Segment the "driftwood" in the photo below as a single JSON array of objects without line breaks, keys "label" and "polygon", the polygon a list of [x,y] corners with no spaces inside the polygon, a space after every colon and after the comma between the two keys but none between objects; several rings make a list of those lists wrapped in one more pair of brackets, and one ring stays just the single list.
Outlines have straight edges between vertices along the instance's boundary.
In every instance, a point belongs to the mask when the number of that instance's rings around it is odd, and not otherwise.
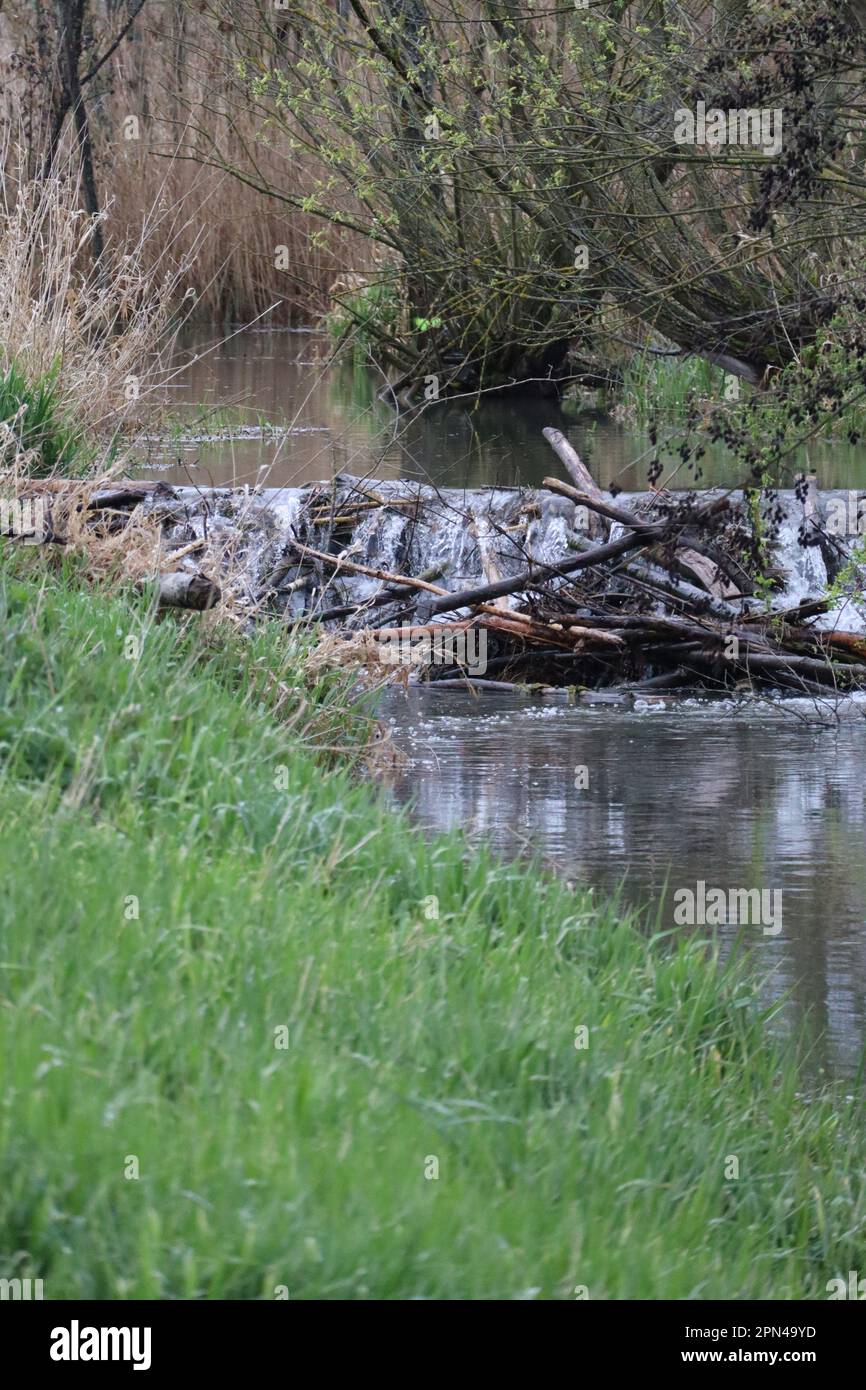
[{"label": "driftwood", "polygon": [[[711,614],[721,621],[733,619],[738,616],[738,610],[726,601],[717,599],[709,592],[671,574],[660,566],[637,558],[631,557],[616,567],[616,573],[625,576],[628,580],[661,597],[674,600],[679,606],[691,611]],[[576,545],[587,553],[592,553],[590,543],[577,541]]]},{"label": "driftwood", "polygon": [[[220,586],[201,572],[178,569],[160,573],[156,578],[159,607],[205,611],[217,605],[222,597]],[[147,498],[162,496],[170,500],[175,497],[174,491],[161,482],[133,481],[100,486],[86,495],[86,511],[97,514],[97,520],[118,516],[124,524],[128,521],[130,512]],[[20,493],[21,499],[65,499],[70,493],[70,483],[63,479],[29,480]],[[206,542],[198,538],[166,556],[165,563],[176,564],[202,548]],[[49,507],[47,523],[39,540],[43,544],[68,544],[67,537],[55,532],[51,523],[51,512]]]},{"label": "driftwood", "polygon": [[588,567],[599,565],[664,536],[664,527],[657,527],[651,535],[649,530],[623,537],[619,540],[594,547],[579,557],[556,566],[536,564],[505,580],[457,593],[449,593],[434,602],[431,611],[435,613],[451,612],[462,607],[470,607],[503,596],[533,589],[545,581],[557,576],[570,575]]},{"label": "driftwood", "polygon": [[[743,576],[716,547],[695,539],[692,535],[681,534],[675,537],[678,553],[675,559],[703,583],[707,591],[721,598],[738,595],[744,591],[738,586]],[[587,508],[636,531],[652,529],[652,523],[628,510],[595,493],[582,492],[556,479],[545,478],[543,484],[546,489],[567,497],[578,505]]]},{"label": "driftwood", "polygon": [[362,575],[391,584],[425,591],[440,595],[448,592],[441,587],[419,578],[397,575],[384,570],[359,564],[342,554],[336,555],[330,554],[299,543],[295,547],[301,558],[309,556],[338,570],[342,569],[354,574]]},{"label": "driftwood", "polygon": [[[364,603],[339,605],[318,612],[315,616],[316,621],[323,622],[346,618],[409,597],[416,591],[415,587],[419,581],[433,582],[443,574],[443,565],[437,565],[429,568],[410,583],[404,580],[400,583],[385,588]],[[293,582],[299,587],[308,581],[302,578]]]}]

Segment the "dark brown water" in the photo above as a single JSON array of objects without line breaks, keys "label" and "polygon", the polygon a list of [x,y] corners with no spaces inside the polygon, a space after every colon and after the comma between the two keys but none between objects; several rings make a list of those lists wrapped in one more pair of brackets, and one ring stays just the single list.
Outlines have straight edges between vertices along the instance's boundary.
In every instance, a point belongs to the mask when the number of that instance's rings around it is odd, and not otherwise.
[{"label": "dark brown water", "polygon": [[[647,705],[643,708],[581,707],[523,697],[442,692],[388,697],[386,714],[408,759],[394,792],[429,830],[458,826],[515,856],[534,848],[562,873],[603,893],[621,888],[627,901],[641,906],[660,929],[716,931],[727,946],[741,933],[771,999],[787,998],[782,1022],[815,1042],[814,1065],[849,1076],[856,1072],[866,1032],[866,704],[849,706],[844,718],[817,723],[808,705],[774,710],[765,704]],[[558,466],[540,434],[547,423],[565,429],[601,483],[643,488],[648,444],[639,432],[608,423],[569,420],[550,402],[519,401],[439,406],[406,422],[377,400],[378,382],[362,370],[324,367],[327,344],[311,333],[246,333],[187,366],[175,381],[171,396],[188,421],[183,437],[159,441],[142,453],[142,472],[179,482],[291,485],[330,478],[336,471],[425,480],[451,486],[538,483]],[[674,893],[699,882],[725,890],[761,887],[781,893],[781,929],[769,935],[759,926],[676,927]],[[797,463],[816,469],[825,486],[866,486],[866,451],[825,445]],[[226,406],[250,427],[261,417],[287,431],[278,437],[202,439]],[[734,482],[729,461],[719,454],[709,460],[705,482]],[[185,351],[205,353],[215,335],[204,333]]]}]

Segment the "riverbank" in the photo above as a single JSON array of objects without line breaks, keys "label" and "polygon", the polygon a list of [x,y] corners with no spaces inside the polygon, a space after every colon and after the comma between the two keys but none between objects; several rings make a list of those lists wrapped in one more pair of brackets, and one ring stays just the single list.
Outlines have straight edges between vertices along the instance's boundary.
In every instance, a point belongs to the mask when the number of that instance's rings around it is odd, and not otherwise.
[{"label": "riverbank", "polygon": [[146,600],[95,594],[79,584],[73,568],[53,579],[38,556],[5,546],[2,557],[3,901],[2,1054],[9,1059],[0,1196],[1,1275],[43,1278],[46,1297],[464,1297],[825,1298],[827,1281],[857,1265],[866,1203],[862,1103],[830,1089],[802,1098],[797,1067],[768,1037],[751,984],[717,965],[699,941],[651,942],[610,904],[480,851],[469,856],[458,834],[426,840],[342,767],[325,768],[314,744],[361,750],[364,737],[337,678],[309,687],[300,647],[286,658],[284,634],[267,625],[250,644],[219,638],[200,617],[155,621]]}]

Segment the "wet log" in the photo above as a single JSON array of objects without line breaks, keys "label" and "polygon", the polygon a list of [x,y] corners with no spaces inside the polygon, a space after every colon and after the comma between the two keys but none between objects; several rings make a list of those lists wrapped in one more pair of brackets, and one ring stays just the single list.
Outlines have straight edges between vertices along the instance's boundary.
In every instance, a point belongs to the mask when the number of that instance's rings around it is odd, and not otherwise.
[{"label": "wet log", "polygon": [[[87,506],[90,510],[108,508],[136,506],[150,496],[157,495],[173,500],[176,496],[175,490],[161,480],[151,481],[124,480],[115,483],[107,482],[97,485],[87,498]],[[21,497],[37,497],[49,495],[60,497],[71,494],[75,488],[87,487],[85,482],[64,478],[27,479],[22,482],[20,493]]]},{"label": "wet log", "polygon": [[549,566],[538,563],[521,571],[516,575],[496,583],[454,593],[450,592],[433,602],[430,611],[434,614],[450,612],[462,607],[470,607],[506,595],[536,588],[546,580],[571,574],[621,556],[634,549],[663,538],[666,530],[659,526],[652,535],[648,532],[633,533],[616,541],[592,547],[574,560],[567,561],[557,566]]},{"label": "wet log", "polygon": [[442,690],[453,689],[467,690],[471,693],[475,689],[491,691],[512,692],[520,688],[514,683],[467,676],[468,677],[448,677],[421,682],[413,683],[415,689],[422,686],[424,690]]},{"label": "wet log", "polygon": [[[616,566],[614,573],[665,599],[675,599],[691,612],[709,613],[723,621],[740,620],[740,612],[729,602],[718,598],[684,580],[679,580],[657,566],[643,560],[633,559]],[[570,544],[589,554],[590,543],[579,538]]]},{"label": "wet log", "polygon": [[681,538],[674,558],[674,563],[677,569],[691,579],[697,579],[707,591],[717,598],[727,600],[741,596],[742,590],[731,579],[717,559],[705,553],[705,547],[685,544]]},{"label": "wet log", "polygon": [[634,683],[623,686],[623,690],[634,693],[660,691],[677,688],[694,682],[694,677],[680,667],[676,667],[673,671],[661,673]]},{"label": "wet log", "polygon": [[[823,614],[828,611],[830,604],[826,598],[808,598],[793,608],[785,609],[773,609],[773,618],[788,624],[796,625],[809,619]],[[752,614],[744,615],[744,622],[762,621],[766,616],[765,611],[761,609]]]},{"label": "wet log", "polygon": [[416,590],[415,586],[419,582],[433,582],[442,575],[444,567],[440,564],[431,567],[417,576],[407,578],[397,585],[387,587],[364,602],[331,607],[314,615],[317,622],[324,622],[356,616],[368,610],[409,598]]},{"label": "wet log", "polygon": [[[778,686],[809,697],[823,699],[832,698],[838,691],[834,684],[826,684],[812,679],[805,674],[781,667],[769,671],[765,679],[760,677],[756,665],[752,668],[741,668],[744,675],[748,676],[750,687],[754,688],[755,684]],[[693,672],[696,676],[707,675],[714,677],[717,684],[724,688],[728,683],[719,678],[719,662],[717,658],[697,652],[689,660],[699,668]],[[752,677],[758,676],[757,683]]]},{"label": "wet log", "polygon": [[597,490],[590,491],[585,488],[580,489],[547,476],[542,485],[546,489],[568,498],[576,504],[598,513],[611,520],[637,530],[646,528],[655,524],[636,516],[633,512],[616,504]]},{"label": "wet log", "polygon": [[202,574],[183,571],[160,574],[158,580],[158,599],[160,607],[174,607],[202,611],[212,608],[220,601],[221,591],[214,582]]},{"label": "wet log", "polygon": [[[476,515],[470,524],[470,533],[474,535],[476,541],[483,574],[488,583],[496,583],[503,578],[498,565],[492,542],[496,532],[486,515]],[[512,595],[500,599],[493,605],[507,611],[516,605],[517,599]]]},{"label": "wet log", "polygon": [[778,672],[788,671],[793,673],[814,676],[835,686],[840,676],[845,676],[861,682],[866,678],[866,665],[854,664],[834,665],[827,659],[814,658],[792,653],[770,653],[747,651],[745,655],[731,663],[748,669]]},{"label": "wet log", "polygon": [[[717,547],[710,545],[691,535],[682,534],[676,538],[678,553],[675,558],[679,564],[684,565],[693,576],[697,576],[708,592],[721,599],[735,598],[752,588],[747,580],[745,590],[740,578],[747,579],[740,567],[723,556]],[[636,530],[644,529],[655,524],[604,498],[599,498],[551,478],[545,478],[542,483],[545,488],[567,497],[578,505],[597,511],[609,519]],[[735,571],[739,572],[735,581]]]},{"label": "wet log", "polygon": [[398,586],[420,590],[438,595],[448,593],[445,589],[432,583],[353,562],[344,555],[335,555],[315,549],[300,542],[293,542],[292,547],[301,557],[310,556],[322,563],[328,564],[338,571],[342,569],[350,573],[359,574]]},{"label": "wet log", "polygon": [[569,635],[578,639],[581,645],[587,642],[622,647],[626,646],[626,640],[621,634],[609,629],[599,628],[593,628],[586,626],[567,623],[565,629]]},{"label": "wet log", "polygon": [[[608,500],[606,495],[599,487],[573,447],[560,431],[549,426],[541,432],[568,472],[578,490],[594,500],[598,505],[589,511],[605,516],[602,504]],[[588,529],[590,537],[598,538],[607,534],[609,527],[598,522],[595,516],[590,515]],[[548,487],[548,479],[543,485]]]},{"label": "wet log", "polygon": [[548,426],[542,432],[544,437],[566,468],[578,488],[592,496],[604,501],[605,494],[598,486],[576,451],[560,430]]},{"label": "wet log", "polygon": [[829,655],[849,654],[866,661],[866,635],[836,630],[826,632],[818,630],[788,626],[785,631],[785,640],[793,642],[800,646],[805,646],[812,650],[824,650]]}]

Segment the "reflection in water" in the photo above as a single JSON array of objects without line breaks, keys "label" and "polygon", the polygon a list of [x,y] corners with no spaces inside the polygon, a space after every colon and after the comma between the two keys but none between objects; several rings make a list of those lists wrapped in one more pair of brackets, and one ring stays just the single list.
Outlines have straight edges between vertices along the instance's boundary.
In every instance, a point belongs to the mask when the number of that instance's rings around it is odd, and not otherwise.
[{"label": "reflection in water", "polygon": [[[790,995],[784,1016],[803,1035],[819,1035],[814,1060],[831,1070],[851,1074],[858,1066],[866,1017],[866,860],[864,856],[866,725],[862,706],[836,725],[817,727],[794,715],[746,704],[657,705],[642,713],[628,709],[573,707],[515,696],[419,692],[408,696],[389,694],[384,708],[398,744],[409,756],[393,790],[428,830],[462,826],[470,837],[486,836],[509,855],[533,847],[567,877],[609,893],[622,886],[625,900],[648,909],[659,929],[674,928],[674,890],[704,881],[708,887],[782,889],[783,917],[779,935],[764,935],[760,926],[714,928],[726,944],[741,930],[773,998]],[[587,767],[588,786],[580,790],[575,768]]]},{"label": "reflection in water", "polygon": [[[255,426],[260,418],[294,431],[278,439],[227,440],[217,443],[167,442],[140,454],[142,472],[152,476],[155,465],[168,469],[163,475],[168,482],[293,486],[326,479],[339,471],[389,478],[406,477],[446,486],[539,485],[548,474],[563,471],[540,433],[549,424],[565,431],[601,483],[635,491],[645,487],[652,452],[645,434],[596,417],[566,415],[555,401],[513,397],[437,404],[407,418],[377,400],[383,381],[360,366],[327,367],[329,345],[320,335],[293,331],[245,331],[210,353],[219,335],[215,330],[201,333],[185,344],[178,362],[189,362],[170,385],[171,406],[193,418],[199,409],[232,406],[234,416]],[[803,468],[816,470],[823,486],[866,486],[866,449],[839,444],[816,447],[792,462],[792,475]],[[738,482],[723,451],[710,449],[703,463],[702,485]],[[663,475],[675,486],[689,487],[695,480],[684,467],[675,475]]]}]

